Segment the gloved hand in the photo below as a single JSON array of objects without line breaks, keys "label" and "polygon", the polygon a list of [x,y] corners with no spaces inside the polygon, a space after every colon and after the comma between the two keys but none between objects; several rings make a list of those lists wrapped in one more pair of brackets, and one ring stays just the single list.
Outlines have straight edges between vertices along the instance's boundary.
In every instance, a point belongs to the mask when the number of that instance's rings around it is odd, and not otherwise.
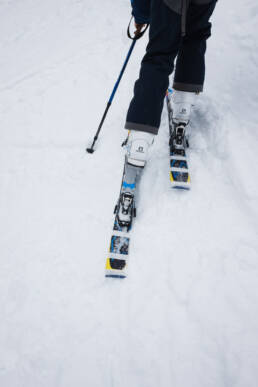
[{"label": "gloved hand", "polygon": [[139,35],[146,25],[147,24],[143,24],[137,23],[135,21],[135,27],[136,29],[134,33],[135,37],[137,37]]}]

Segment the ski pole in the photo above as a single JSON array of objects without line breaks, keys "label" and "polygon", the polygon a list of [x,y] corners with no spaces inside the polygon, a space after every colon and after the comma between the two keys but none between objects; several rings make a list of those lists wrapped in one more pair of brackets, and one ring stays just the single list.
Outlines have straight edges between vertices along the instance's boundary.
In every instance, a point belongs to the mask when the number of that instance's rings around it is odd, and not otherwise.
[{"label": "ski pole", "polygon": [[137,40],[143,36],[149,25],[147,24],[143,31],[139,33],[134,37],[133,38],[130,34],[130,26],[132,19],[131,17],[130,24],[129,22],[127,33],[129,38],[133,40],[124,63],[122,69],[116,82],[113,90],[109,99],[105,110],[98,128],[93,140],[91,147],[86,149],[88,153],[93,153],[94,151],[94,146],[97,140],[102,127],[106,117],[109,109],[111,105],[117,90],[123,75],[129,60],[135,46]]}]

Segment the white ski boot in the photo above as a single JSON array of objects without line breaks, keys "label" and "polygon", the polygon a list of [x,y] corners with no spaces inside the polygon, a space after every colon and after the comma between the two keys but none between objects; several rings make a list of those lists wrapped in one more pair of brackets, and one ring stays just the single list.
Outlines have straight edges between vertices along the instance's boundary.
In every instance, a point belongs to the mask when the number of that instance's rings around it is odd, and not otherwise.
[{"label": "white ski boot", "polygon": [[154,135],[149,133],[131,130],[129,133],[124,145],[126,145],[126,150],[124,170],[118,204],[116,205],[115,212],[117,216],[118,224],[122,227],[126,227],[130,229],[132,223],[132,219],[136,214],[136,187],[139,183],[144,167],[148,157],[148,150],[154,140]]},{"label": "white ski boot", "polygon": [[188,142],[185,135],[186,128],[190,120],[191,112],[197,98],[197,94],[193,92],[187,92],[175,90],[172,95],[169,102],[171,108],[172,114],[170,114],[170,118],[173,122],[170,122],[170,145],[172,145],[177,149],[184,149],[188,146]]},{"label": "white ski boot", "polygon": [[127,157],[127,161],[128,163],[137,167],[143,168],[148,158],[148,155],[149,147],[153,144],[155,135],[146,132],[131,130],[129,133],[128,138],[126,143]]},{"label": "white ski boot", "polygon": [[197,96],[197,94],[193,92],[188,92],[176,90],[174,90],[170,101],[173,113],[173,121],[177,123],[183,123],[186,125],[189,123],[191,114],[192,108],[195,104]]},{"label": "white ski boot", "polygon": [[187,92],[175,90],[169,98],[167,98],[168,103],[170,138],[169,142],[170,150],[170,177],[172,188],[190,189],[190,178],[186,156],[186,149],[189,145],[186,136],[186,128],[189,123],[192,109],[195,103],[198,94],[191,92]]}]

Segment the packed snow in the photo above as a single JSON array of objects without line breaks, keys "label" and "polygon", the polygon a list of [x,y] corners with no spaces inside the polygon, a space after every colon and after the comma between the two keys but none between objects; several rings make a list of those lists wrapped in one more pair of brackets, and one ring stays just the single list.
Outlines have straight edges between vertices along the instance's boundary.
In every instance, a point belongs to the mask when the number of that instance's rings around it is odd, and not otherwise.
[{"label": "packed snow", "polygon": [[169,176],[167,111],[164,107],[161,128],[141,182],[138,214],[133,231],[127,280],[104,279],[104,270],[113,221],[113,210],[119,190],[123,165],[123,150],[120,146],[127,133],[123,130],[126,113],[147,41],[147,35],[137,44],[106,121],[94,155],[87,154],[84,149],[90,145],[130,44],[125,32],[130,16],[129,0],[108,2],[101,0],[0,0],[0,230],[0,387],[7,387],[236,387],[256,387],[258,378],[258,206],[257,131],[258,111],[258,42],[257,37],[258,5],[256,0],[235,0],[219,1],[213,17],[213,35],[208,44],[206,87],[195,108],[190,133],[189,163],[192,181],[191,192],[170,190]]}]

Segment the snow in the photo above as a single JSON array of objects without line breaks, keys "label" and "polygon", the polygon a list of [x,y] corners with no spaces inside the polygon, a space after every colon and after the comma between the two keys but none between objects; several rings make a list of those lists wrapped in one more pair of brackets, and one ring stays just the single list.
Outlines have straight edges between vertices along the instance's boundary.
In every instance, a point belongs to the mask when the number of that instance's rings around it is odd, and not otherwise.
[{"label": "snow", "polygon": [[68,387],[72,386],[111,387],[186,387],[256,387],[258,376],[258,281],[258,224],[257,115],[258,83],[256,72],[258,62],[256,28],[258,20],[258,7],[256,0],[219,2],[213,18],[213,36],[208,43],[206,88],[195,109],[191,130],[189,158],[192,180],[191,192],[172,191],[169,186],[167,136],[167,114],[164,108],[161,129],[141,183],[141,196],[132,240],[128,279],[122,281],[104,279],[104,268],[113,220],[112,213],[119,189],[122,170],[123,152],[120,145],[126,135],[123,129],[125,116],[148,37],[138,42],[110,111],[94,155],[86,155],[85,148],[90,144],[130,44],[125,34],[130,12],[129,1],[77,0],[1,0],[0,31],[0,208],[1,212],[0,225],[0,387]]}]

